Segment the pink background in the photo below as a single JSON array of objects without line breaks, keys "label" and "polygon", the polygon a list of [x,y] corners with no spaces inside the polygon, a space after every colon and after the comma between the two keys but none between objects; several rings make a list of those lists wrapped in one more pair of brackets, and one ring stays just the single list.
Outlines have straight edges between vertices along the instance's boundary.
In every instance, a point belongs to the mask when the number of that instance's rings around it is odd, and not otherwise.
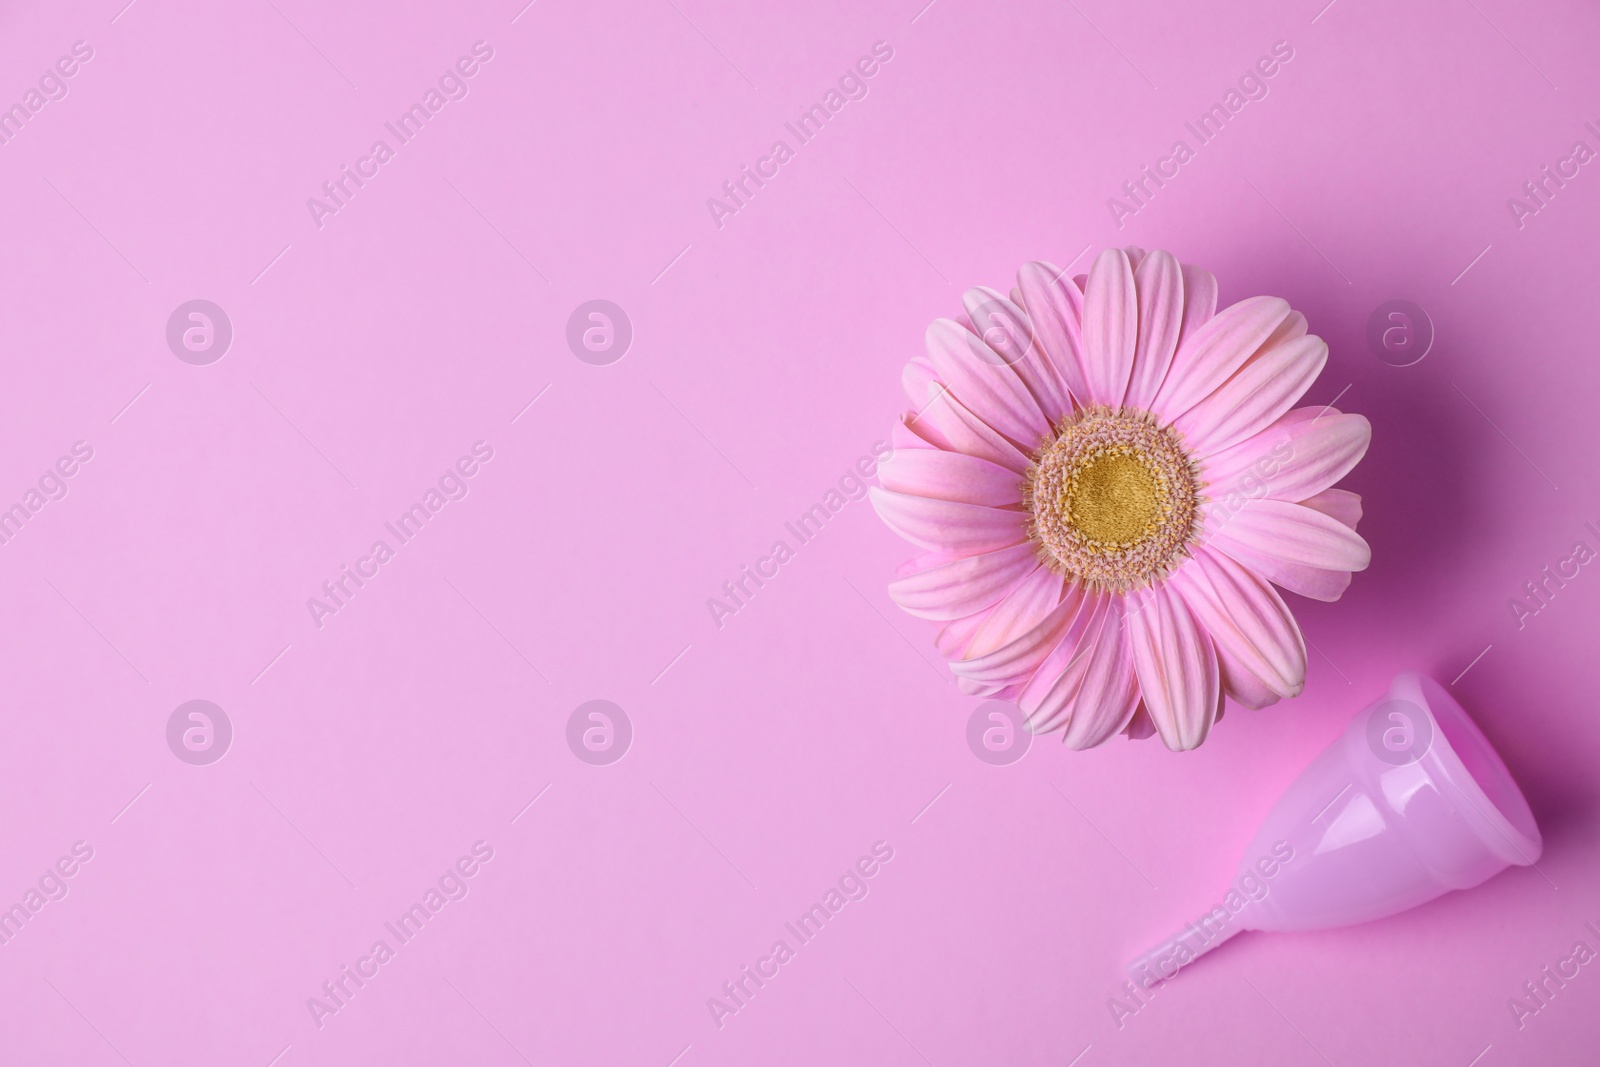
[{"label": "pink background", "polygon": [[[0,905],[16,901],[79,839],[94,857],[0,952],[0,1060],[76,1064],[1012,1064],[1590,1063],[1600,1031],[1600,968],[1589,967],[1520,1031],[1505,1002],[1600,920],[1595,783],[1600,577],[1587,567],[1519,630],[1508,602],[1600,521],[1594,307],[1600,264],[1600,165],[1590,164],[1519,230],[1505,202],[1600,123],[1599,16],[1585,4],[1469,0],[1158,3],[731,3],[708,0],[324,5],[298,0],[96,0],[0,9],[0,104],[19,99],[79,39],[95,54],[0,152],[0,500],[9,507],[78,439],[95,455],[0,553],[5,729],[0,755]],[[1372,452],[1346,484],[1364,494],[1374,563],[1339,604],[1292,603],[1315,651],[1304,697],[1261,713],[1234,710],[1196,754],[1121,742],[1081,755],[1044,740],[1009,768],[979,763],[964,742],[971,708],[936,665],[928,628],[893,608],[884,586],[909,549],[855,501],[720,630],[705,605],[881,438],[900,409],[899,370],[966,285],[1007,287],[1025,259],[1071,261],[1122,243],[1167,248],[1216,272],[1225,302],[1268,291],[1290,299],[1332,349],[1311,399],[1368,415]],[[1119,1028],[1107,1006],[1126,958],[1212,902],[1271,800],[1399,668],[1415,665],[1446,681],[1453,685],[1519,776],[1547,837],[1546,859],[1406,915],[1341,933],[1241,938],[1183,975]],[[1268,88],[1119,231],[1105,204],[1280,39],[1295,51]],[[495,457],[345,608],[316,628],[307,602],[480,439]],[[480,39],[495,51],[455,100],[319,230],[305,204]],[[720,1030],[705,1004],[880,839],[895,858]],[[469,886],[319,1029],[306,1005],[479,839],[495,849]],[[705,203],[881,40],[894,58],[720,230]],[[1393,297],[1420,303],[1438,330],[1424,361],[1396,369],[1367,350],[1367,316]],[[620,704],[636,732],[625,759],[603,768],[579,762],[564,739],[572,709],[595,697]],[[192,297],[222,305],[236,334],[221,362],[192,367],[166,348],[167,316]],[[594,297],[623,306],[636,334],[620,363],[591,367],[566,347],[567,316]],[[190,767],[166,747],[168,715],[196,697],[224,707],[236,733],[221,762]]]}]

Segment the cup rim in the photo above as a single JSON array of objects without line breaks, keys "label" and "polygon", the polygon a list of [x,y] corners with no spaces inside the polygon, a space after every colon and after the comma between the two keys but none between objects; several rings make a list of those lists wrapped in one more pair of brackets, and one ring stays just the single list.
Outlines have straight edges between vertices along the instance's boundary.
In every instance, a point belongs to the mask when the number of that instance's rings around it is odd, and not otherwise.
[{"label": "cup rim", "polygon": [[[1461,812],[1485,846],[1510,865],[1533,866],[1542,854],[1542,837],[1526,799],[1501,757],[1458,701],[1435,680],[1414,670],[1397,674],[1390,688],[1389,698],[1410,701],[1431,717],[1435,730],[1427,752],[1421,758],[1437,781],[1448,787],[1466,802]],[[1457,747],[1470,747],[1472,762],[1483,775],[1492,777],[1488,788],[1474,776]]]}]

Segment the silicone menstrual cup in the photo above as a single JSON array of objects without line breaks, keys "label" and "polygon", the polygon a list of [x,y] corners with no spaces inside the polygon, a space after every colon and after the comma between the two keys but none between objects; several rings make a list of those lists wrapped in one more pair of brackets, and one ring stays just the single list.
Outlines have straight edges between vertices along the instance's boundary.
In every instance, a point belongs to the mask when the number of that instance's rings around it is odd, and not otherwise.
[{"label": "silicone menstrual cup", "polygon": [[1475,887],[1511,864],[1533,865],[1542,853],[1542,839],[1529,807],[1503,762],[1461,707],[1439,683],[1412,671],[1397,675],[1386,694],[1358,713],[1344,734],[1306,768],[1269,813],[1245,854],[1235,881],[1215,907],[1128,965],[1130,974],[1145,985],[1174,976],[1177,969],[1242,930],[1297,931],[1337,927],[1395,915],[1453,890]]}]

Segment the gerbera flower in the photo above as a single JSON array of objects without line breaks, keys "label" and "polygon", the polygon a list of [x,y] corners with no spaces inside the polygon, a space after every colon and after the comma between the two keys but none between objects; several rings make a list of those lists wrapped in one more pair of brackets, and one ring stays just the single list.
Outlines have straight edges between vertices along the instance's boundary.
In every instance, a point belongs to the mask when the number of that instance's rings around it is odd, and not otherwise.
[{"label": "gerbera flower", "polygon": [[1355,528],[1362,511],[1358,495],[1331,487],[1361,459],[1371,438],[1367,419],[1328,408],[1292,408],[1325,365],[1327,346],[1282,298],[1254,296],[1217,312],[1214,276],[1165,252],[1128,248],[1101,252],[1087,276],[1070,281],[1048,263],[1027,264],[1010,296],[979,287],[964,294],[969,324],[939,319],[927,330],[927,355],[911,359],[902,378],[915,410],[901,417],[871,500],[885,523],[924,553],[907,563],[889,593],[902,609],[939,624],[935,642],[967,694],[1015,700],[1035,732],[1060,730],[1069,746],[1087,749],[1120,732],[1138,738],[1156,733],[1174,751],[1198,747],[1222,712],[1224,696],[1254,709],[1302,692],[1306,667],[1304,637],[1274,585],[1320,600],[1336,600],[1371,555]]}]

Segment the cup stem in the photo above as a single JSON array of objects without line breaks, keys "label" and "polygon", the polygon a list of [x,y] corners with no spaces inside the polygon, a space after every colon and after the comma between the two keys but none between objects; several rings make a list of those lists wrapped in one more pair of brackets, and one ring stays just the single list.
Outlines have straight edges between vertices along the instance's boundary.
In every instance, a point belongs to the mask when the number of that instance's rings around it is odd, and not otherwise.
[{"label": "cup stem", "polygon": [[1244,927],[1231,922],[1220,931],[1210,935],[1192,924],[1164,940],[1129,963],[1126,970],[1136,981],[1170,981],[1181,967],[1190,963],[1239,933]]}]

